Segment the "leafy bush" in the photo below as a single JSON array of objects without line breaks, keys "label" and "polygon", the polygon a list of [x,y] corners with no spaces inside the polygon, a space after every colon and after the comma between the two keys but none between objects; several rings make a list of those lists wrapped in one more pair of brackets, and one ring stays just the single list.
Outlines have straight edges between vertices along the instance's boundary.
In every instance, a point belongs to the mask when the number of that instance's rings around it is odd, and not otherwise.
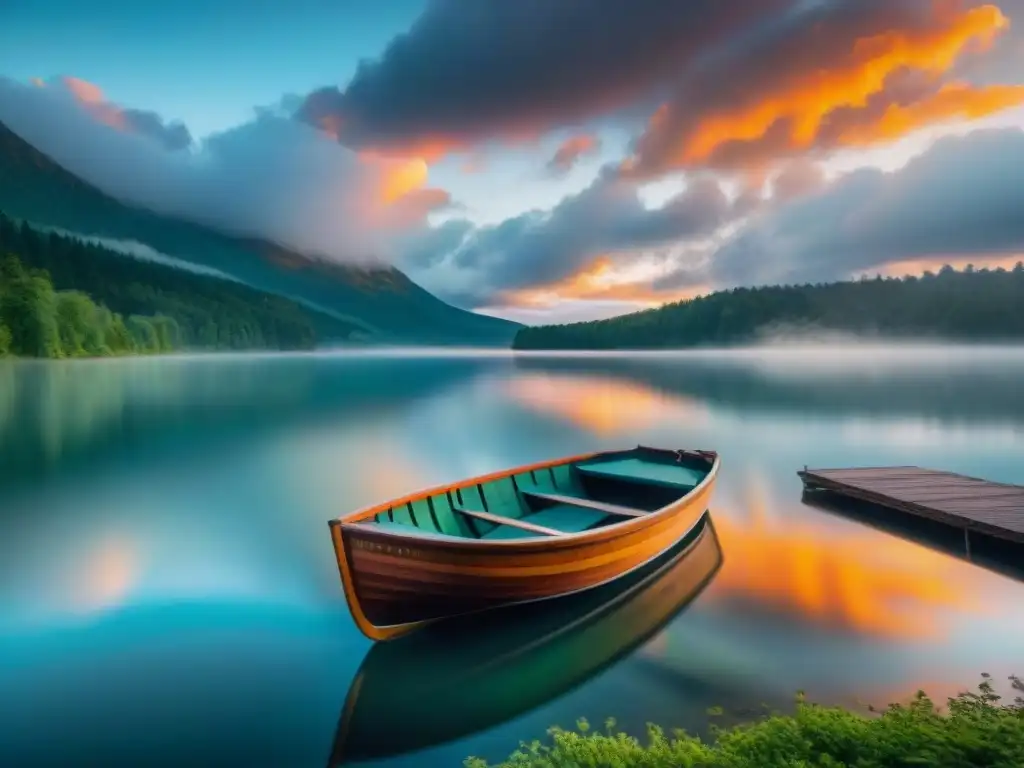
[{"label": "leafy bush", "polygon": [[[1012,704],[1001,704],[986,674],[976,692],[967,692],[948,700],[948,711],[943,712],[921,691],[908,705],[892,704],[875,717],[865,717],[847,710],[808,703],[799,697],[795,715],[774,715],[753,723],[724,729],[713,728],[714,741],[709,743],[678,729],[670,738],[660,727],[648,725],[647,744],[615,730],[615,721],[608,720],[605,733],[592,733],[586,720],[579,721],[576,732],[551,728],[552,744],[526,743],[497,768],[765,768],[917,768],[1021,768],[1024,764],[1024,700],[1019,695]],[[487,762],[473,756],[465,761],[466,768],[486,768]],[[1011,677],[1014,689],[1024,691],[1021,680]]]}]

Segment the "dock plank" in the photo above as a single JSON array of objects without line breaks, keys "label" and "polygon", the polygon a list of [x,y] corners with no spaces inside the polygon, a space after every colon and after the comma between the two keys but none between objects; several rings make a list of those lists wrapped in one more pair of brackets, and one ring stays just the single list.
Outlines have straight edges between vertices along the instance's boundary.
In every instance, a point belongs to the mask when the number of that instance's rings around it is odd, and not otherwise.
[{"label": "dock plank", "polygon": [[875,467],[806,469],[798,472],[807,490],[823,490],[948,524],[958,528],[982,532],[1000,539],[1024,543],[1024,486],[996,482],[940,470],[908,466],[904,467]]}]

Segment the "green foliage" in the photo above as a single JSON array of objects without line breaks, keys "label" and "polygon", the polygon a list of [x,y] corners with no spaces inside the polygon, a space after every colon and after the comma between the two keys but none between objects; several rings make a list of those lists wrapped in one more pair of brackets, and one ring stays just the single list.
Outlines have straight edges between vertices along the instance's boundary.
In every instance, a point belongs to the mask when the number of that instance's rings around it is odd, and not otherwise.
[{"label": "green foliage", "polygon": [[766,335],[819,333],[825,331],[895,338],[937,338],[953,340],[1018,340],[1024,337],[1024,264],[1019,264],[1011,271],[968,268],[959,273],[947,265],[936,275],[927,272],[923,277],[888,278],[820,285],[784,286],[734,289],[607,320],[519,329],[512,345],[518,349],[655,349],[737,345],[755,342]]},{"label": "green foliage", "polygon": [[46,271],[26,269],[18,258],[8,255],[0,263],[0,355],[13,354],[25,357],[55,358],[157,353],[172,351],[177,337],[176,326],[171,318],[132,316],[126,324],[122,316],[96,304],[87,294],[79,291],[55,291]]},{"label": "green foliage", "polygon": [[[313,349],[319,339],[345,339],[357,328],[352,323],[311,311],[295,302],[223,278],[205,275],[123,254],[104,247],[19,224],[0,214],[0,253],[10,252],[21,262],[15,273],[41,275],[45,271],[61,298],[56,309],[64,335],[58,340],[68,356],[97,354],[98,337],[81,335],[102,325],[113,337],[108,341],[109,352],[157,352],[180,348],[203,349]],[[44,296],[28,297],[28,286],[17,282],[15,301],[22,302],[19,309],[10,309],[17,323],[29,323],[29,307],[43,306]],[[113,317],[90,321],[90,310],[84,300],[104,306],[126,320]],[[14,337],[22,338],[25,334],[8,323]],[[52,356],[45,355],[14,349],[17,354]]]},{"label": "green foliage", "polygon": [[34,357],[61,357],[61,347],[57,316],[57,297],[47,276],[38,270],[27,270],[15,256],[5,256],[0,267],[0,320],[9,330],[11,335],[10,348],[15,355]]},{"label": "green foliage", "polygon": [[[775,715],[757,722],[725,729],[713,727],[714,741],[707,742],[678,730],[668,737],[660,727],[648,725],[647,744],[615,730],[615,721],[608,720],[605,733],[591,733],[587,721],[578,721],[576,732],[552,728],[550,745],[537,741],[524,745],[497,768],[713,768],[909,768],[1020,768],[1024,763],[1024,701],[1019,696],[1013,704],[1002,705],[986,675],[976,692],[963,693],[948,702],[948,712],[942,713],[922,691],[907,705],[893,704],[878,716],[870,719],[844,709],[819,706],[798,699],[795,715]],[[464,763],[467,768],[487,768],[487,762],[471,756]],[[1011,678],[1015,689],[1024,690],[1018,678]]]},{"label": "green foliage", "polygon": [[103,331],[99,324],[98,306],[85,294],[78,291],[65,291],[57,294],[56,315],[62,349],[65,356],[71,357],[94,356],[103,354],[105,343]]}]

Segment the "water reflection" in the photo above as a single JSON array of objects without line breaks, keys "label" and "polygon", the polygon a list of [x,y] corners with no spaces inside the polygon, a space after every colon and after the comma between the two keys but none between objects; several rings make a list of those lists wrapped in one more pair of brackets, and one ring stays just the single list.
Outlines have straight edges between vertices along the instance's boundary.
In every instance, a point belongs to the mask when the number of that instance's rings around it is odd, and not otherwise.
[{"label": "water reflection", "polygon": [[[981,670],[999,677],[1021,670],[1024,585],[933,549],[801,503],[800,466],[919,464],[1012,483],[1024,483],[1024,402],[1018,397],[1024,355],[944,351],[928,355],[836,349],[824,354],[772,352],[605,358],[393,357],[312,356],[0,363],[0,718],[0,766],[70,765],[83,756],[108,765],[324,766],[351,681],[367,661],[356,709],[388,707],[388,666],[351,625],[324,522],[354,508],[423,487],[560,455],[640,443],[718,448],[724,461],[712,507],[725,562],[701,596],[644,643],[629,645],[661,610],[612,609],[604,629],[515,657],[532,659],[528,674],[479,673],[471,684],[434,698],[399,700],[423,722],[422,751],[372,761],[379,766],[458,764],[470,753],[495,761],[551,725],[613,716],[635,734],[649,721],[701,730],[709,706],[755,711],[761,701],[784,706],[798,687],[825,702],[882,704],[927,684],[938,697],[975,683]],[[406,678],[430,680],[430,669],[483,669],[487,650],[462,637],[450,658],[415,667]],[[347,732],[351,750],[380,731],[362,727]],[[445,716],[448,697],[470,711]],[[411,714],[391,736],[417,727]],[[600,667],[598,647],[615,662]]]},{"label": "water reflection", "polygon": [[187,441],[194,450],[201,441],[247,438],[264,431],[349,413],[367,416],[433,393],[476,374],[487,366],[487,360],[456,356],[441,365],[428,358],[319,357],[251,355],[114,359],[58,362],[0,361],[0,482],[0,486],[28,485],[77,463],[95,464],[96,454],[129,454],[141,445],[150,453],[162,447],[174,449]]},{"label": "water reflection", "polygon": [[516,368],[565,383],[573,378],[581,386],[593,386],[593,378],[631,389],[640,381],[648,390],[734,410],[753,410],[808,415],[877,416],[922,416],[950,421],[994,422],[1000,425],[1024,423],[1024,400],[1018,396],[1018,383],[1024,375],[1024,352],[1018,349],[1004,349],[989,353],[967,349],[865,349],[840,347],[796,352],[761,350],[682,355],[548,357],[516,355]]},{"label": "water reflection", "polygon": [[341,717],[330,761],[331,765],[397,755],[434,746],[505,722],[581,684],[640,645],[686,607],[710,582],[723,560],[713,525],[709,521],[692,536],[650,565],[610,585],[576,596],[441,624],[399,640],[373,646],[351,685]]},{"label": "water reflection", "polygon": [[917,518],[906,515],[894,515],[884,508],[843,498],[833,494],[819,491],[815,493],[803,493],[801,499],[804,504],[845,519],[852,520],[906,541],[912,542],[1019,581],[1024,581],[1024,563],[1021,558],[1019,545],[971,533],[969,542],[961,530],[924,518]]},{"label": "water reflection", "polygon": [[530,373],[507,380],[506,386],[512,399],[541,413],[569,421],[574,426],[588,430],[601,437],[617,436],[631,431],[642,430],[668,418],[683,416],[689,420],[707,418],[707,412],[699,402],[676,394],[670,395],[636,381],[605,377],[592,377],[554,373]]},{"label": "water reflection", "polygon": [[869,529],[851,525],[836,527],[794,513],[770,515],[765,510],[765,498],[751,497],[745,514],[721,514],[718,526],[723,546],[730,556],[730,566],[724,569],[711,599],[732,602],[731,611],[755,610],[772,613],[839,634],[858,635],[877,640],[925,641],[942,637],[944,627],[954,620],[967,620],[985,613],[987,606],[977,590],[985,575],[965,569],[945,555],[896,537],[880,537]]}]

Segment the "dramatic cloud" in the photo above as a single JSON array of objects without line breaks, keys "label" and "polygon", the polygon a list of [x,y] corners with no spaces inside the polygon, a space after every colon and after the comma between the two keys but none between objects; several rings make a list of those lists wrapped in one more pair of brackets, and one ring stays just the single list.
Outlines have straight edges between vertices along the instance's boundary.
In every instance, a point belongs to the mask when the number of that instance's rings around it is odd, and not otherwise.
[{"label": "dramatic cloud", "polygon": [[467,307],[486,307],[519,290],[556,283],[593,267],[596,257],[635,259],[632,251],[710,234],[735,214],[731,203],[717,183],[709,178],[693,179],[684,191],[658,208],[648,209],[641,203],[636,186],[606,169],[592,185],[577,195],[566,198],[549,213],[530,212],[493,226],[471,229],[463,223],[450,222],[445,229],[428,234],[436,251],[419,243],[403,264],[425,285],[446,298]]},{"label": "dramatic cloud", "polygon": [[122,108],[106,101],[97,87],[70,77],[35,86],[0,79],[0,121],[67,169],[121,200],[235,233],[267,238],[307,253],[342,260],[387,259],[394,234],[423,227],[426,214],[451,204],[447,192],[427,187],[427,167],[420,158],[395,160],[347,150],[277,109],[259,109],[254,120],[208,138],[199,145],[181,149],[187,128],[163,122],[158,116]]},{"label": "dramatic cloud", "polygon": [[596,136],[589,134],[580,134],[569,137],[560,145],[547,165],[548,170],[557,174],[567,173],[581,158],[599,151],[600,141]]},{"label": "dramatic cloud", "polygon": [[525,0],[472,3],[439,0],[431,4],[410,31],[395,38],[377,61],[363,62],[346,88],[324,88],[310,95],[300,115],[353,146],[387,147],[429,157],[491,137],[520,138],[603,114],[655,97],[704,53],[760,21],[772,19],[801,4],[799,0],[689,0],[685,3],[650,0],[603,4],[597,12],[592,0]]},{"label": "dramatic cloud", "polygon": [[964,136],[943,139],[900,171],[889,174],[867,169],[843,177],[821,192],[759,216],[718,251],[711,262],[710,277],[717,286],[835,280],[866,271],[887,271],[887,265],[920,262],[925,268],[950,260],[959,262],[996,257],[1012,259],[1024,252],[1024,130],[1011,129],[995,131],[980,131]]},{"label": "dramatic cloud", "polygon": [[1024,85],[974,86],[965,82],[943,82],[963,57],[989,49],[1010,24],[999,7],[988,5],[965,9],[958,2],[840,1],[820,5],[770,35],[720,61],[714,70],[683,80],[675,94],[656,111],[625,170],[646,177],[672,169],[707,167],[753,167],[781,157],[844,146],[863,146],[894,140],[922,127],[952,120],[980,118],[1024,103]]},{"label": "dramatic cloud", "polygon": [[[649,178],[671,169],[756,167],[779,157],[890,141],[928,125],[985,116],[1024,103],[1024,86],[957,80],[964,72],[980,78],[971,55],[990,49],[1007,34],[1011,21],[998,5],[950,0],[763,0],[667,2],[651,0],[609,5],[596,14],[589,0],[525,0],[468,5],[452,0],[433,2],[409,32],[395,38],[378,60],[363,62],[348,86],[312,92],[299,111],[300,116],[347,144],[436,159],[449,151],[468,151],[479,140],[535,138],[554,128],[580,125],[599,116],[630,122],[651,116],[624,171]],[[578,153],[569,145],[551,164],[564,169]],[[1007,9],[1020,4],[1018,0],[1001,0]],[[1020,59],[1000,52],[1010,62]]]}]

